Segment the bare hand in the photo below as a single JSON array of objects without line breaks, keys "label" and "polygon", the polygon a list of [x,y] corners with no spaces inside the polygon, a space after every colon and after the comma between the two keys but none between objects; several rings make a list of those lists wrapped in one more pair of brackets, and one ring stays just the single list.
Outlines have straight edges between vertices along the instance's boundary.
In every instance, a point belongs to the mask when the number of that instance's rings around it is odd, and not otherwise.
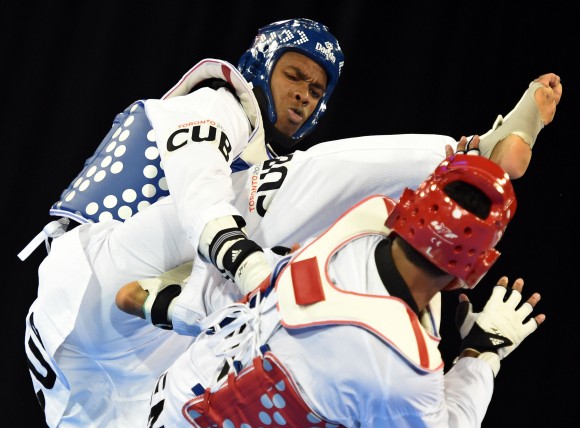
[{"label": "bare hand", "polygon": [[[467,145],[468,141],[466,136],[462,136],[458,142],[455,150],[451,145],[446,145],[445,148],[446,158],[458,152],[465,152]],[[470,149],[477,149],[479,145],[480,138],[478,135],[474,135],[470,141],[469,145]]]}]

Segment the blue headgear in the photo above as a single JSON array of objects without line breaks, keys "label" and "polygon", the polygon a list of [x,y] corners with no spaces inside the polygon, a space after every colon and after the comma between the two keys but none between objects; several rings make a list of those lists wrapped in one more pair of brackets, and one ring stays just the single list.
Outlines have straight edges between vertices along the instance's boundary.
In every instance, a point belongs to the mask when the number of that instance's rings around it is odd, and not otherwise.
[{"label": "blue headgear", "polygon": [[326,109],[326,104],[337,83],[344,61],[344,55],[337,40],[328,30],[326,26],[309,19],[302,18],[275,22],[260,29],[251,46],[241,57],[238,65],[238,69],[247,81],[257,88],[261,89],[267,101],[267,117],[271,124],[275,124],[277,117],[270,87],[272,71],[277,61],[284,52],[294,51],[309,57],[323,67],[326,72],[328,80],[326,90],[312,114],[308,119],[291,137],[291,143],[295,144],[311,132]]}]

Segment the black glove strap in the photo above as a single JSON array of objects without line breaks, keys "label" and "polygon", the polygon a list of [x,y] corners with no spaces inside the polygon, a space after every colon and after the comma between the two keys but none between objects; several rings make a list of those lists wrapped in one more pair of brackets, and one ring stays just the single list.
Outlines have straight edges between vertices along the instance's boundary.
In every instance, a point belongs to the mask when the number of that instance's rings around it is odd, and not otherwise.
[{"label": "black glove strap", "polygon": [[237,270],[244,260],[251,254],[257,251],[263,251],[261,247],[253,241],[249,239],[242,239],[232,244],[230,248],[225,252],[223,259],[223,265],[226,271],[233,277],[235,276]]},{"label": "black glove strap", "polygon": [[168,311],[171,301],[180,294],[182,289],[180,285],[176,284],[171,284],[159,292],[156,297],[151,308],[151,323],[157,327],[168,330],[172,330],[173,328],[172,324],[168,319]]},{"label": "black glove strap", "polygon": [[503,347],[512,345],[514,343],[502,335],[484,331],[476,322],[472,328],[464,339],[461,346],[461,351],[468,348],[473,349],[481,353],[486,352],[493,352],[497,353],[498,349]]}]

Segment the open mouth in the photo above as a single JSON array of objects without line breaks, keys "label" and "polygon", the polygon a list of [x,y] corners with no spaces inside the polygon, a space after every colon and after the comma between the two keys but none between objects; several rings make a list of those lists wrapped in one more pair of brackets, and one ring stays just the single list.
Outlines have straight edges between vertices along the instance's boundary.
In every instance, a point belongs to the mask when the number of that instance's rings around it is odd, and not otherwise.
[{"label": "open mouth", "polygon": [[289,114],[288,116],[290,122],[296,125],[300,125],[302,123],[303,119],[303,113],[300,109],[294,108],[289,108],[288,110]]}]

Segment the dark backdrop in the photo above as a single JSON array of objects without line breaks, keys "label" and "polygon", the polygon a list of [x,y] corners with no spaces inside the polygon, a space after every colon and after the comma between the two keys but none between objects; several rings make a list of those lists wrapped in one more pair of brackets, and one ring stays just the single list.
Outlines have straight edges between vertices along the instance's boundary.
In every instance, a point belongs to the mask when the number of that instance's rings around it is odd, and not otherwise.
[{"label": "dark backdrop", "polygon": [[[531,80],[548,71],[561,74],[565,93],[553,123],[541,132],[527,175],[515,182],[519,203],[518,212],[499,248],[503,254],[483,282],[470,295],[479,310],[494,281],[502,275],[525,277],[527,292],[539,290],[543,297],[538,309],[547,313],[547,321],[504,362],[496,382],[496,391],[483,425],[490,428],[508,423],[528,427],[558,426],[577,420],[578,355],[576,349],[578,282],[575,260],[578,229],[571,210],[577,176],[573,169],[578,151],[573,127],[578,124],[578,22],[572,22],[572,13],[556,0],[540,7],[524,6],[518,11],[505,9],[507,2],[464,2],[454,7],[431,2],[427,6],[411,2],[384,3],[367,1],[289,2],[147,1],[59,2],[3,2],[0,8],[3,155],[2,166],[8,179],[2,203],[3,232],[3,284],[0,304],[5,341],[3,352],[2,418],[20,421],[14,425],[43,427],[42,415],[30,385],[23,344],[24,318],[36,292],[37,268],[45,253],[42,246],[24,263],[15,256],[50,219],[47,211],[108,131],[115,115],[136,99],[161,97],[196,62],[209,56],[236,63],[259,27],[276,20],[304,16],[326,23],[339,40],[347,58],[343,75],[319,128],[309,137],[309,143],[361,135],[405,133],[440,133],[455,137],[487,131],[498,114],[507,114],[517,102]],[[459,341],[451,322],[457,294],[446,294],[444,301],[444,356],[449,365]]]}]

